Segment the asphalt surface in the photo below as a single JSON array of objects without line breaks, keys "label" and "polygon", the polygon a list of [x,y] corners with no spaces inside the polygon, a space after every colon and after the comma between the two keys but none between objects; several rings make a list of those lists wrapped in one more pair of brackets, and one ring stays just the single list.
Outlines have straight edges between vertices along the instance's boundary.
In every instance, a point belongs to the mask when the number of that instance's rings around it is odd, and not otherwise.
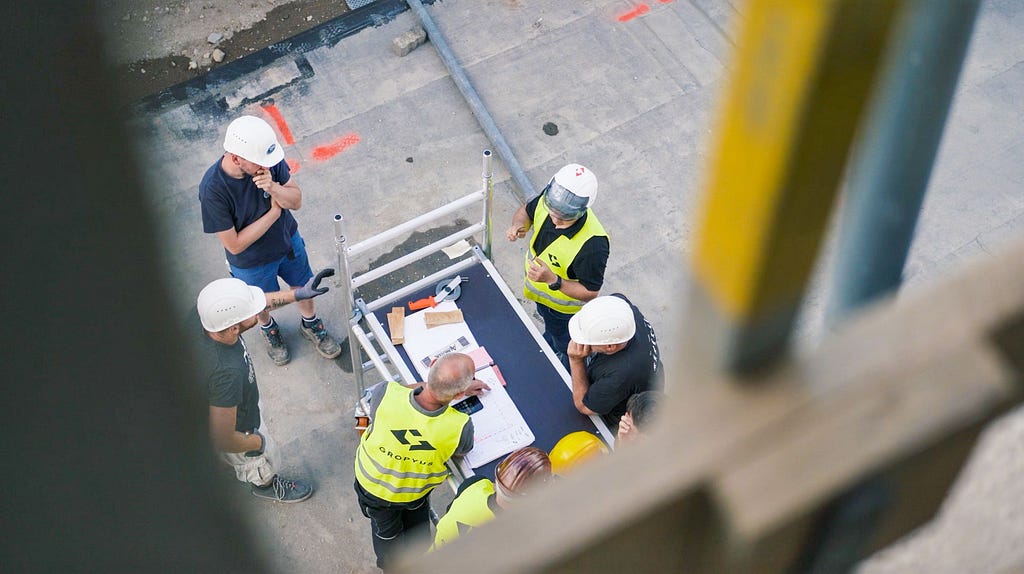
[{"label": "asphalt surface", "polygon": [[[625,292],[652,320],[669,362],[678,339],[679,305],[686,290],[683,261],[689,251],[718,110],[741,5],[721,0],[696,0],[652,3],[648,12],[629,19],[630,3],[614,0],[569,2],[446,0],[428,8],[537,191],[562,164],[578,161],[595,171],[601,186],[595,209],[613,239],[604,293]],[[202,233],[197,188],[202,172],[219,157],[224,130],[232,118],[247,113],[272,119],[262,104],[272,103],[295,138],[285,150],[305,199],[296,217],[315,269],[336,264],[332,216],[344,213],[350,240],[358,241],[472,191],[480,185],[480,151],[491,146],[429,43],[400,58],[391,53],[391,40],[415,25],[411,14],[384,0],[214,71],[192,82],[146,98],[127,110],[146,174],[153,213],[158,222],[181,314],[205,283],[226,274],[219,241]],[[982,256],[1024,230],[1024,120],[1024,2],[995,0],[983,4],[907,266],[905,294],[939,279],[967,260]],[[268,420],[282,449],[287,473],[313,480],[318,491],[300,505],[270,505],[251,498],[240,485],[237,504],[254,519],[278,570],[302,572],[374,572],[368,521],[359,514],[352,489],[355,437],[351,412],[358,393],[343,360],[322,360],[299,335],[297,309],[274,312],[292,349],[292,363],[275,368],[255,335],[249,335]],[[1024,414],[1017,412],[993,427],[963,478],[940,518],[914,540],[863,565],[863,571],[998,572],[1024,568],[1021,474]],[[495,161],[494,263],[510,285],[519,286],[524,243],[501,239],[518,202],[506,169]],[[827,297],[823,264],[801,318],[797,344],[810,349],[822,337],[821,308]],[[316,301],[330,331],[342,335],[339,298],[332,293]],[[357,12],[368,18],[369,27],[349,19]],[[433,505],[442,511],[447,493],[440,493]],[[386,249],[355,265],[361,270]]]}]

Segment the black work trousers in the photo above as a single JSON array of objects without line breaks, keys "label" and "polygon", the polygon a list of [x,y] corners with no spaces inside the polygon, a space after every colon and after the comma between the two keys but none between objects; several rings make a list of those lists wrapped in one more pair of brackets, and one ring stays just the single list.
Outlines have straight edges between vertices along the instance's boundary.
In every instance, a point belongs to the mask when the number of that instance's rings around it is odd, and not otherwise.
[{"label": "black work trousers", "polygon": [[394,503],[383,500],[365,491],[356,479],[354,486],[361,511],[371,522],[372,540],[378,567],[387,572],[391,562],[402,549],[416,542],[428,543],[430,534],[429,521],[429,493],[414,501],[402,503]]}]

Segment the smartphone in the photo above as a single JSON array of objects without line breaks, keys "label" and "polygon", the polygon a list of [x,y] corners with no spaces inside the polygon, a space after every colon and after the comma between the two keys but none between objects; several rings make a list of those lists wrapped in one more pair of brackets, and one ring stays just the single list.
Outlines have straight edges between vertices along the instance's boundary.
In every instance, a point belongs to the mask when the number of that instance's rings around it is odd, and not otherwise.
[{"label": "smartphone", "polygon": [[478,396],[471,395],[456,403],[450,405],[455,409],[468,415],[470,415],[481,410],[483,406]]}]

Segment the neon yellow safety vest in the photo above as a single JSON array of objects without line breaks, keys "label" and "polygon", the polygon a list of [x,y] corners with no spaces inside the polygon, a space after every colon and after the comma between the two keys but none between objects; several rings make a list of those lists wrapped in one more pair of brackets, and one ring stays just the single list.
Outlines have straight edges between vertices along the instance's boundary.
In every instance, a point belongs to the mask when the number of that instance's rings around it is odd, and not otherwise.
[{"label": "neon yellow safety vest", "polygon": [[437,416],[426,416],[413,406],[413,390],[395,382],[388,382],[373,421],[362,435],[355,460],[355,476],[362,488],[372,495],[389,502],[409,502],[419,499],[444,482],[449,473],[445,465],[458,447],[463,429],[470,417],[450,407]]},{"label": "neon yellow safety vest", "polygon": [[[607,233],[592,211],[588,207],[586,219],[582,227],[573,237],[559,236],[540,255],[540,259],[545,262],[553,272],[564,280],[569,279],[567,275],[568,268],[584,245],[590,238],[600,236],[607,237]],[[559,290],[551,290],[546,283],[531,281],[527,275],[524,279],[524,296],[529,299],[565,314],[576,314],[585,303],[572,297]],[[532,224],[534,231],[526,254],[525,269],[529,270],[531,260],[538,255],[533,247],[537,237],[537,232],[548,217],[549,213],[542,199],[537,204]]]},{"label": "neon yellow safety vest", "polygon": [[461,535],[494,519],[494,515],[488,503],[490,498],[495,495],[495,487],[493,481],[482,479],[469,486],[453,500],[448,511],[436,525],[436,535],[433,548],[438,548],[454,540]]}]

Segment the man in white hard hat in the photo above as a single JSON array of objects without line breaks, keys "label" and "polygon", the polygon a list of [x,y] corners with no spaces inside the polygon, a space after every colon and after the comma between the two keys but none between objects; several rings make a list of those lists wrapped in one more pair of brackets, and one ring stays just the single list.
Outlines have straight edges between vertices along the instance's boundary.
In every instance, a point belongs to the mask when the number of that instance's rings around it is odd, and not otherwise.
[{"label": "man in white hard hat", "polygon": [[[224,154],[205,173],[198,187],[204,232],[216,235],[223,245],[232,276],[269,293],[280,290],[279,277],[291,288],[302,286],[312,275],[304,243],[291,211],[301,208],[303,194],[293,178],[273,128],[262,119],[252,116],[241,116],[229,124],[223,144]],[[332,359],[341,355],[341,346],[328,334],[321,319],[317,317],[313,302],[308,300],[297,303],[301,316],[300,331],[323,357]],[[287,364],[291,356],[277,323],[267,310],[257,315],[269,355],[277,366]]]},{"label": "man in white hard hat", "polygon": [[654,330],[635,306],[622,295],[617,293],[610,296],[597,297],[586,304],[569,322],[570,342],[568,348],[574,404],[581,413],[588,415],[601,415],[609,426],[616,426],[626,412],[628,399],[635,394],[663,387],[663,368]]},{"label": "man in white hard hat", "polygon": [[213,281],[201,290],[189,321],[189,330],[194,329],[200,334],[198,349],[201,379],[209,404],[209,431],[212,444],[222,460],[234,468],[237,479],[251,484],[251,493],[259,498],[288,503],[300,502],[312,495],[312,487],[303,481],[284,478],[277,474],[279,454],[262,418],[259,391],[252,362],[241,334],[257,324],[257,315],[267,309],[298,301],[307,301],[328,291],[328,287],[319,287],[321,279],[334,273],[333,269],[326,269],[297,289],[264,294],[260,288],[249,286],[237,278],[224,278]]},{"label": "man in white hard hat", "polygon": [[608,235],[591,209],[597,194],[597,179],[589,169],[579,164],[567,164],[555,174],[541,193],[515,213],[506,237],[511,241],[524,237],[529,229],[535,230],[526,250],[524,297],[534,301],[545,325],[544,338],[564,362],[569,340],[568,324],[570,318],[588,301],[597,297],[602,286],[609,253]]}]

